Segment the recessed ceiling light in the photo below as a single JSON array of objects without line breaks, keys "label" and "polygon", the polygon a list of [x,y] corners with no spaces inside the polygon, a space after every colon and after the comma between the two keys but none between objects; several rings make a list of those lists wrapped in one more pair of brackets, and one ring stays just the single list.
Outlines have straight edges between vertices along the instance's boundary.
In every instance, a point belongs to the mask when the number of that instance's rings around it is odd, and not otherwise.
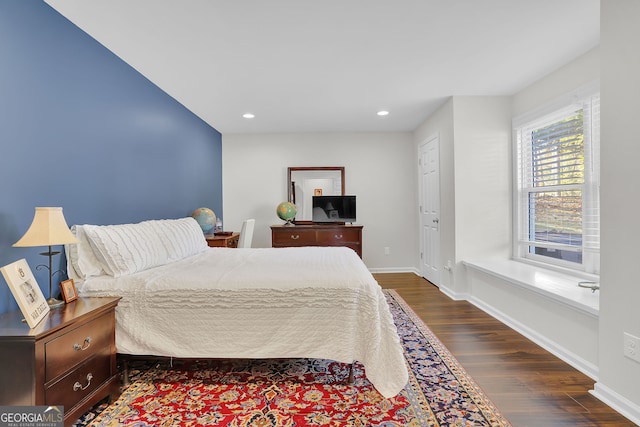
[{"label": "recessed ceiling light", "polygon": [[378,116],[387,116],[389,113],[389,111],[383,110],[379,111],[377,113]]},{"label": "recessed ceiling light", "polygon": [[251,119],[255,117],[255,115],[251,113],[247,113],[243,114],[243,117],[249,119]]}]

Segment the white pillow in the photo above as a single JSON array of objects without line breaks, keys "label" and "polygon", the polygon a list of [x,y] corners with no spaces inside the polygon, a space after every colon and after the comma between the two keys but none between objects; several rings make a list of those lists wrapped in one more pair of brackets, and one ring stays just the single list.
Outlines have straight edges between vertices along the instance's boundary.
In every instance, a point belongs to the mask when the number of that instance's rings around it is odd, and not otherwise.
[{"label": "white pillow", "polygon": [[168,255],[168,261],[176,261],[206,250],[208,247],[207,241],[201,228],[195,219],[191,217],[187,217],[179,219],[153,220],[147,221],[156,231],[163,244]]},{"label": "white pillow", "polygon": [[82,225],[73,225],[70,229],[72,233],[77,237],[78,243],[65,245],[65,251],[67,259],[67,269],[69,277],[75,280],[81,281],[89,277],[104,275],[105,273],[101,264],[94,254],[91,246],[87,238]]},{"label": "white pillow", "polygon": [[169,260],[168,254],[155,228],[147,222],[135,224],[127,224],[100,226],[94,225],[85,225],[84,230],[96,256],[106,273],[114,277],[118,277],[133,273],[164,264]]}]

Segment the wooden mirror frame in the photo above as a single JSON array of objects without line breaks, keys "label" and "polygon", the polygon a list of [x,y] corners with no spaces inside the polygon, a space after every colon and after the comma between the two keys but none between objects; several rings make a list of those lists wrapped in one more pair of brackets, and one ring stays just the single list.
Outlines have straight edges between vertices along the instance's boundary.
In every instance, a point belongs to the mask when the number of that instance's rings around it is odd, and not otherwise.
[{"label": "wooden mirror frame", "polygon": [[[341,191],[340,195],[345,195],[345,168],[342,166],[337,167],[325,166],[320,167],[288,167],[287,191],[288,193],[287,200],[292,203],[296,204],[296,192],[294,187],[295,183],[292,179],[292,174],[296,172],[309,172],[310,176],[319,172],[330,172],[334,171],[340,173],[340,182]],[[297,223],[312,223],[311,217],[298,220],[297,218],[294,222]],[[303,195],[304,200],[308,199],[308,203],[311,204],[311,195],[307,196]]]}]

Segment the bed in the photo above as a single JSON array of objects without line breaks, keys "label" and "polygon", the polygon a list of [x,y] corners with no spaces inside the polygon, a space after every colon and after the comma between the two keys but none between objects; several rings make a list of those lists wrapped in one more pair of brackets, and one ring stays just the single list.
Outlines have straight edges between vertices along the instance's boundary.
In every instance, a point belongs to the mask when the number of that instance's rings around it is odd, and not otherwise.
[{"label": "bed", "polygon": [[388,305],[380,287],[354,251],[343,247],[255,248],[238,249],[209,248],[197,222],[190,217],[173,220],[155,220],[138,223],[103,226],[91,225],[76,225],[71,228],[80,243],[66,246],[69,276],[76,282],[79,295],[89,297],[122,296],[116,311],[116,345],[118,353],[129,355],[149,355],[182,358],[316,358],[348,363],[358,361],[363,365],[366,377],[384,397],[393,397],[402,390],[408,379],[404,356]]}]

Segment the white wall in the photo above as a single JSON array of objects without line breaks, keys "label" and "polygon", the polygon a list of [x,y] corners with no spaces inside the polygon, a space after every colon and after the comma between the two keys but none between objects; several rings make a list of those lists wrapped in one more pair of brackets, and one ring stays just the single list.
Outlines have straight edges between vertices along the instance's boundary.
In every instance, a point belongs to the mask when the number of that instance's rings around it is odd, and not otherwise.
[{"label": "white wall", "polygon": [[[612,0],[601,4],[601,47],[593,50],[516,94],[511,99],[511,114],[515,116],[542,106],[558,97],[599,78],[602,69],[601,166],[602,176],[601,199],[601,288],[599,316],[582,318],[572,308],[564,308],[552,300],[535,296],[506,282],[481,273],[465,276],[462,266],[456,265],[452,274],[443,274],[441,285],[454,293],[466,294],[478,304],[555,346],[556,351],[594,367],[598,376],[594,394],[636,422],[640,421],[640,364],[623,357],[623,332],[640,336],[640,285],[636,284],[639,229],[634,226],[640,206],[637,184],[637,166],[640,150],[636,123],[640,114],[636,98],[640,90],[640,60],[636,41],[640,39],[640,3],[636,0]],[[278,223],[274,205],[286,198],[286,166],[345,165],[347,173],[347,192],[363,195],[367,212],[361,221],[365,226],[364,259],[370,268],[400,270],[417,267],[418,238],[416,145],[437,133],[440,138],[441,204],[441,260],[457,260],[481,252],[487,231],[474,230],[476,219],[471,215],[470,204],[485,197],[472,191],[473,184],[465,172],[483,138],[473,133],[483,125],[469,117],[486,100],[457,97],[450,99],[411,134],[225,135],[223,141],[225,228],[238,229],[242,219],[251,216],[258,219],[255,246],[270,246],[269,224]],[[401,218],[393,218],[393,212],[377,212],[369,201],[382,192],[393,195],[398,202],[414,206]],[[504,114],[502,100],[498,100],[489,113],[495,136],[502,132],[494,126]],[[491,252],[498,256],[504,252],[503,227],[494,229],[499,237]],[[504,151],[494,156],[499,175],[484,177],[488,182],[504,174]],[[511,211],[511,202],[500,197],[491,216]],[[393,248],[390,256],[383,256],[384,245]],[[499,186],[498,193],[503,194],[505,187]],[[503,131],[511,132],[510,122]],[[544,320],[548,312],[552,321]]]},{"label": "white wall", "polygon": [[[271,247],[270,225],[283,223],[275,214],[277,204],[287,199],[287,168],[298,166],[345,166],[345,193],[357,195],[357,223],[363,225],[363,259],[368,268],[374,271],[415,271],[418,261],[417,220],[417,157],[410,133],[360,133],[318,134],[228,134],[223,136],[223,183],[224,229],[239,230],[243,219],[251,217],[256,219],[253,247]],[[390,247],[390,255],[384,255],[384,247]]]},{"label": "white wall", "polygon": [[640,55],[637,42],[640,38],[640,3],[636,0],[601,1],[601,49],[602,53],[601,114],[601,285],[600,308],[600,376],[595,390],[597,395],[635,416],[636,423],[640,423],[640,363],[623,357],[623,333],[628,332],[640,338],[640,285],[637,279],[640,230],[637,226],[640,204],[638,184],[638,160],[640,156],[640,143],[637,123],[640,116],[640,107],[636,98],[640,92]]},{"label": "white wall", "polygon": [[449,273],[444,268],[448,260],[455,261],[455,197],[454,174],[454,134],[453,99],[448,99],[441,108],[440,108],[415,130],[413,137],[417,152],[418,146],[436,134],[439,136],[440,176],[440,237],[441,283],[436,284],[442,289],[450,289],[453,285],[453,273]]},{"label": "white wall", "polygon": [[[455,96],[447,101],[437,112],[426,120],[413,134],[416,147],[431,135],[436,134],[440,135],[440,180],[441,202],[440,227],[442,272],[440,287],[453,297],[464,298],[467,291],[464,268],[461,264],[462,260],[482,256],[508,256],[510,232],[510,97],[467,97]],[[450,259],[454,268],[449,272],[443,268]]]},{"label": "white wall", "polygon": [[495,276],[467,269],[461,262],[466,260],[509,259],[511,255],[512,175],[511,121],[513,116],[536,109],[600,77],[600,58],[598,49],[594,49],[511,97],[473,97],[455,96],[417,129],[414,135],[414,143],[419,144],[427,135],[437,133],[441,134],[441,171],[442,217],[441,244],[442,260],[453,259],[455,263],[453,272],[444,274],[441,289],[454,298],[467,299],[593,377],[597,376],[599,340],[597,315],[577,310],[556,300],[544,297]]},{"label": "white wall", "polygon": [[[640,288],[635,280],[640,231],[634,226],[640,206],[637,184],[637,160],[640,156],[640,146],[636,123],[640,114],[636,96],[640,91],[640,56],[634,42],[640,39],[640,28],[636,25],[640,12],[640,3],[635,0],[620,0],[602,3],[602,46],[590,51],[511,97],[511,108],[505,108],[504,99],[453,97],[414,132],[414,143],[419,144],[429,135],[439,133],[441,145],[441,184],[443,219],[441,250],[443,260],[452,257],[458,263],[466,258],[510,256],[511,170],[511,149],[505,150],[504,142],[510,140],[511,127],[510,118],[547,105],[559,97],[600,79],[602,99],[601,135],[602,146],[601,167],[602,178],[601,197],[602,244],[600,310],[596,316],[534,293],[493,276],[476,271],[465,272],[457,263],[452,274],[443,276],[444,291],[455,297],[468,299],[598,380],[594,394],[634,421],[640,420],[640,364],[623,356],[623,334],[627,332],[640,337]],[[482,218],[495,218],[480,230]],[[486,173],[477,182],[472,178],[479,172]]]},{"label": "white wall", "polygon": [[456,209],[455,213],[456,265],[454,272],[456,276],[454,291],[458,294],[468,294],[467,280],[464,275],[466,270],[460,263],[465,260],[479,258],[508,257],[510,253],[511,184],[510,127],[511,114],[509,97],[454,97],[454,122],[455,142],[454,146],[455,166],[455,191]]},{"label": "white wall", "polygon": [[512,97],[512,113],[514,117],[518,116],[540,107],[544,106],[560,96],[568,93],[577,88],[590,83],[600,78],[600,67],[601,61],[600,48],[594,48],[552,73],[519,92]]},{"label": "white wall", "polygon": [[[470,277],[470,282],[480,291],[473,294],[475,298],[492,307],[500,315],[512,322],[526,325],[527,335],[543,346],[593,378],[598,378],[600,367],[598,352],[600,336],[597,330],[599,319],[588,313],[578,313],[572,308],[552,299],[537,298],[532,300],[530,292],[524,289],[516,287],[507,288],[500,299],[483,293],[480,289],[480,283],[474,272]],[[553,104],[558,99],[600,79],[600,48],[595,48],[516,94],[512,98],[513,117]],[[515,301],[522,301],[517,312],[511,309]],[[560,321],[563,328],[557,328]],[[536,300],[534,306],[529,303]]]}]

